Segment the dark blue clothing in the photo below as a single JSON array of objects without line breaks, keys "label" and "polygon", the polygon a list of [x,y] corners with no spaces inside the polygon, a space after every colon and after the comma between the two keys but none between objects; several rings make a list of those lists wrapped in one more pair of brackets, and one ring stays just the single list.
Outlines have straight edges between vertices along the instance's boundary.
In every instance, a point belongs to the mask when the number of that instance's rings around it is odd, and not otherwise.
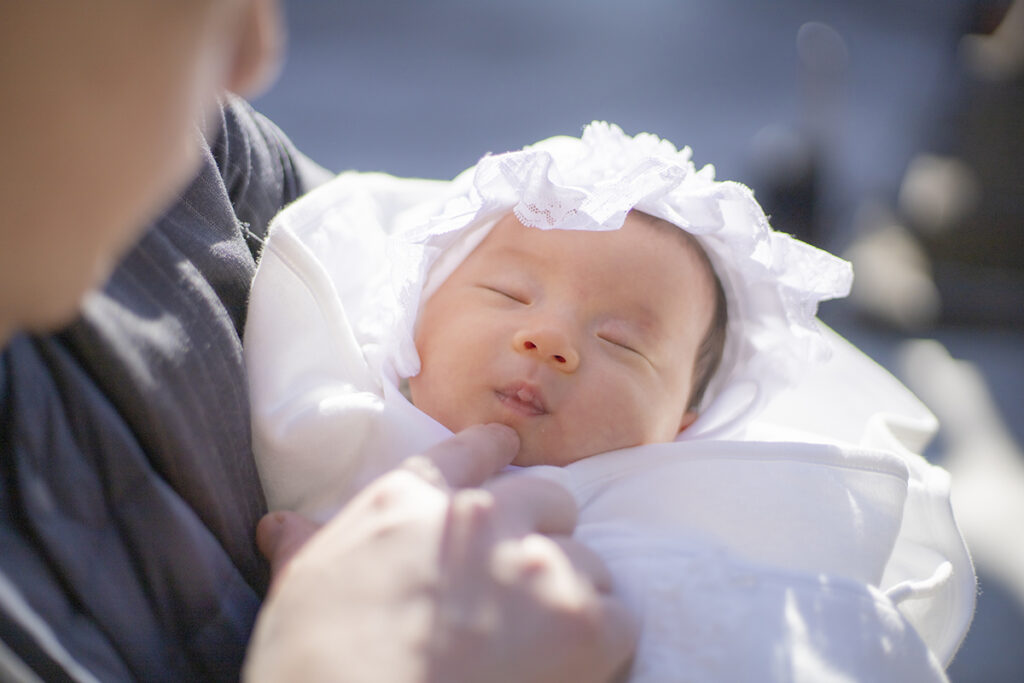
[{"label": "dark blue clothing", "polygon": [[240,346],[248,295],[260,241],[273,214],[327,175],[293,149],[281,132],[239,100],[228,101],[195,181],[123,259],[102,291],[89,295],[79,319],[60,333],[47,336],[16,335],[0,353],[0,580],[0,640],[45,681],[73,677],[43,633],[49,629],[65,653],[101,680],[236,680],[268,574],[254,546],[254,527],[266,508],[251,453],[246,381]]}]

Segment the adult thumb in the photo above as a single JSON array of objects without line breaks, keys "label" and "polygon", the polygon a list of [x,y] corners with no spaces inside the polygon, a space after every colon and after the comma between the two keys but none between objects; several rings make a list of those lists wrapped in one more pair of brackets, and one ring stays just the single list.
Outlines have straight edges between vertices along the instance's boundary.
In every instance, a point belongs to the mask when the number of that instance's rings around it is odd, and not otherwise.
[{"label": "adult thumb", "polygon": [[520,440],[515,430],[503,424],[494,423],[468,427],[449,439],[406,461],[404,467],[416,471],[430,481],[437,478],[424,471],[423,464],[430,463],[435,475],[439,475],[444,481],[431,481],[436,484],[445,484],[452,488],[478,487],[514,460],[520,446]]}]

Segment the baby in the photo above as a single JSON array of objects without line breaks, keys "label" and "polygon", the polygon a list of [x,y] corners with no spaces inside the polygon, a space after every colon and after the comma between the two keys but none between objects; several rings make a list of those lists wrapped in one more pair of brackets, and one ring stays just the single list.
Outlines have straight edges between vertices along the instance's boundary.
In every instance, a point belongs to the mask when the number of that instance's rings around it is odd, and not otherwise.
[{"label": "baby", "polygon": [[522,445],[514,465],[564,465],[598,453],[649,443],[672,441],[696,419],[701,399],[721,359],[726,331],[726,295],[703,249],[692,235],[661,219],[632,210],[619,230],[600,232],[527,228],[511,213],[505,216],[422,306],[414,338],[421,363],[420,372],[408,380],[413,404],[454,432],[475,424],[500,422],[515,428]]},{"label": "baby", "polygon": [[576,536],[601,556],[642,627],[631,681],[941,680],[974,611],[974,573],[948,504],[948,476],[917,455],[935,420],[899,383],[815,320],[818,301],[847,293],[851,275],[847,263],[773,230],[748,189],[693,167],[689,151],[647,134],[629,137],[616,127],[595,122],[578,138],[551,138],[517,152],[488,156],[452,181],[402,179],[380,174],[344,174],[289,207],[274,221],[252,290],[244,348],[250,383],[254,450],[269,506],[324,519],[375,476],[471,424],[500,421],[516,429],[522,441],[514,476],[551,477],[573,493],[580,507]]}]

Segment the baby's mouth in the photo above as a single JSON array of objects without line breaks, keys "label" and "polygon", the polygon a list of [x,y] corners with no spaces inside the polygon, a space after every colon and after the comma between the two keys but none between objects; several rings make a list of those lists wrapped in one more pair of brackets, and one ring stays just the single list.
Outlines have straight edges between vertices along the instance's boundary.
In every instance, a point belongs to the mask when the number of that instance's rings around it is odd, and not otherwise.
[{"label": "baby's mouth", "polygon": [[533,385],[523,382],[518,382],[496,390],[495,393],[501,403],[516,412],[529,416],[547,415],[548,411],[539,388]]}]

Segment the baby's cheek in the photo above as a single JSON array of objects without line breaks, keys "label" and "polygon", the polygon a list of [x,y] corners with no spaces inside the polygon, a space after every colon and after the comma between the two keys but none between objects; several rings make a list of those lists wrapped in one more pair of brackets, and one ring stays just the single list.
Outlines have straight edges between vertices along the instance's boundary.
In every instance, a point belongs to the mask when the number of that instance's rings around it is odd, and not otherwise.
[{"label": "baby's cheek", "polygon": [[616,448],[625,448],[650,443],[666,442],[674,439],[676,435],[674,428],[678,421],[668,420],[668,412],[653,393],[636,394],[617,406],[614,415],[608,417],[608,422],[613,433],[609,438],[616,442]]},{"label": "baby's cheek", "polygon": [[639,428],[636,407],[632,401],[622,401],[620,396],[607,394],[597,396],[587,410],[579,412],[579,416],[572,428],[573,436],[569,439],[574,453],[574,460],[612,450],[639,444],[642,430]]},{"label": "baby's cheek", "polygon": [[411,401],[418,409],[453,431],[457,431],[449,418],[454,412],[444,404],[444,394],[440,394],[434,390],[436,384],[431,381],[430,374],[425,368],[420,374],[409,379],[409,385]]},{"label": "baby's cheek", "polygon": [[465,400],[450,382],[442,382],[439,389],[437,383],[431,382],[428,377],[421,377],[417,383],[410,379],[410,392],[413,404],[420,410],[454,433],[461,431],[471,426],[496,421],[497,416],[487,414],[480,401]]}]

